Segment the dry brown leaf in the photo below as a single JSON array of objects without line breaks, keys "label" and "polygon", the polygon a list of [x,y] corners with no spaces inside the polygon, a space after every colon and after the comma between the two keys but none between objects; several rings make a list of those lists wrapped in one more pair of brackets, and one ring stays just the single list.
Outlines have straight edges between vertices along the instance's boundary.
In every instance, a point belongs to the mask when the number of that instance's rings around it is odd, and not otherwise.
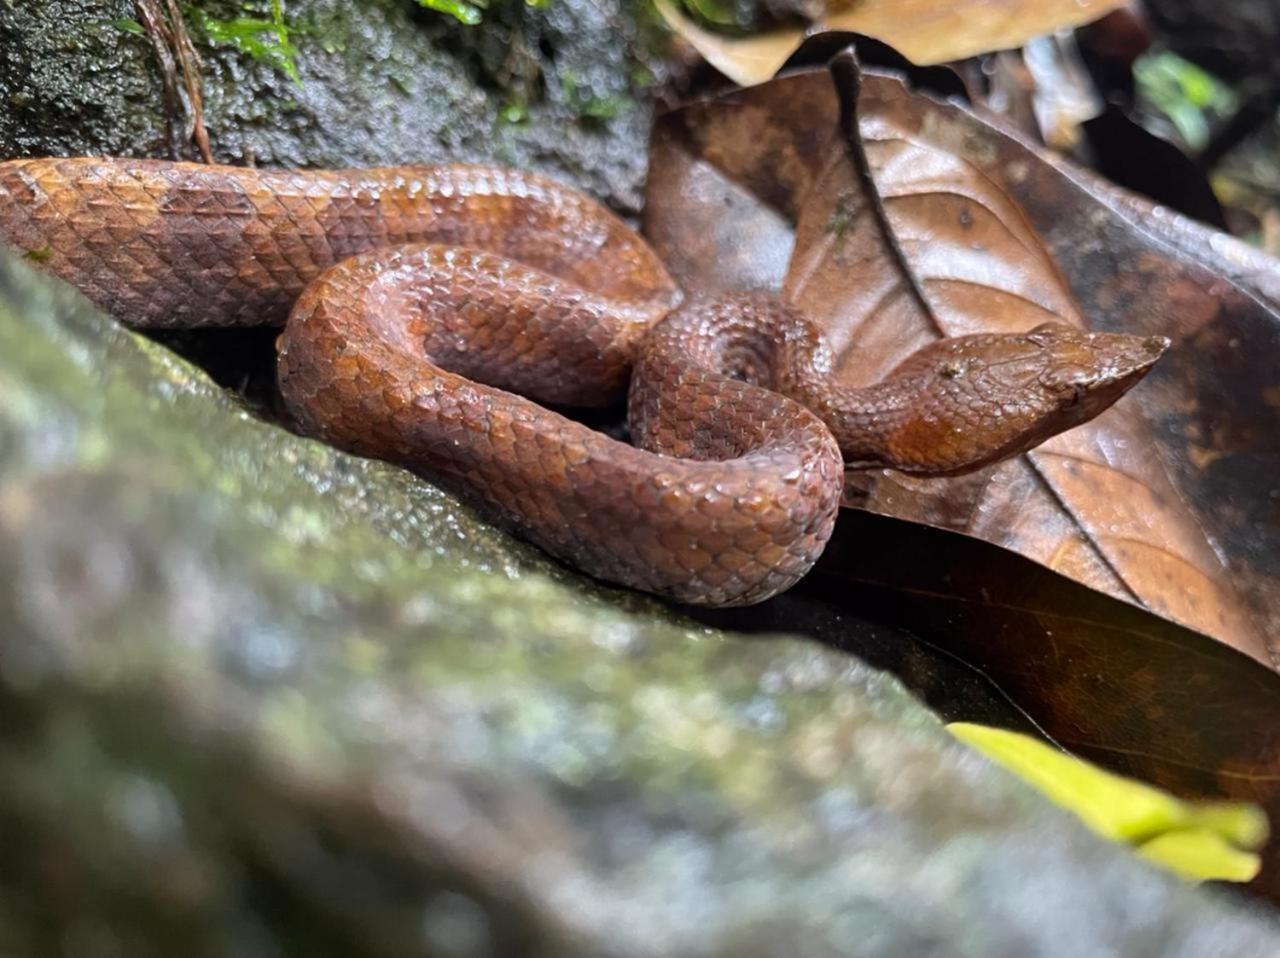
[{"label": "dry brown leaf", "polygon": [[805,31],[799,28],[777,30],[743,38],[727,36],[704,29],[678,11],[672,0],[655,0],[655,6],[670,29],[696,50],[701,57],[730,79],[742,86],[749,86],[764,82],[773,77],[804,40]]},{"label": "dry brown leaf", "polygon": [[[1154,781],[1184,796],[1253,799],[1280,816],[1280,683],[1262,637],[1280,634],[1280,397],[1272,370],[1280,349],[1280,317],[1262,301],[1276,292],[1280,266],[1223,236],[1135,200],[1032,146],[968,107],[913,94],[891,77],[866,77],[860,102],[871,183],[867,185],[840,129],[840,99],[827,73],[815,71],[725,95],[661,118],[654,138],[646,231],[687,289],[780,289],[785,283],[838,337],[844,371],[851,381],[872,380],[915,344],[943,332],[1030,325],[1046,314],[1103,328],[1169,335],[1176,345],[1144,383],[1100,420],[991,471],[940,482],[876,473],[861,491],[865,504],[907,522],[860,510],[843,510],[826,555],[800,588],[728,623],[740,628],[800,628],[839,644],[857,617],[898,625],[975,667],[1055,740],[1116,770]],[[1280,900],[1280,842],[1271,843],[1254,890]]]},{"label": "dry brown leaf", "polygon": [[656,0],[657,8],[672,30],[689,42],[707,61],[739,85],[754,85],[772,78],[808,35],[824,31],[851,31],[882,40],[918,64],[942,63],[996,50],[1017,48],[1033,37],[1091,22],[1122,5],[1124,0],[962,0],[950,4],[944,0],[857,0],[829,3],[826,16],[806,30],[788,28],[745,38],[726,37],[701,28],[677,10],[672,0]]},{"label": "dry brown leaf", "polygon": [[918,64],[942,63],[996,50],[1017,48],[1033,37],[1088,23],[1123,5],[1126,0],[971,0],[949,3],[944,0],[856,0],[842,9],[831,10],[822,25],[824,29],[856,32],[882,40]]},{"label": "dry brown leaf", "polygon": [[[780,256],[779,219],[798,226],[787,291],[828,328],[849,381],[872,381],[928,338],[983,329],[1023,329],[1049,318],[1081,322],[1072,295],[1076,281],[1063,276],[1014,196],[1037,158],[961,108],[910,93],[894,78],[868,76],[859,106],[871,177],[861,177],[837,129],[838,99],[824,73],[791,77],[686,110],[664,122],[657,140],[647,228],[683,282],[696,288],[768,287]],[[1205,512],[1191,508],[1184,465],[1169,459],[1187,455],[1158,438],[1152,425],[1162,414],[1127,400],[1095,422],[1056,439],[1029,455],[974,476],[938,482],[878,473],[858,492],[866,508],[968,532],[1017,551],[1094,588],[1145,606],[1266,661],[1269,657],[1254,611],[1237,587]],[[1054,214],[1075,240],[1074,268],[1083,275],[1086,252],[1097,258],[1087,217],[1102,212],[1061,200]],[[1124,315],[1091,300],[1090,321],[1147,332],[1178,333],[1158,309]],[[735,194],[739,220],[728,240],[717,243],[709,231],[729,194]],[[664,170],[701,183],[699,193],[669,203]],[[744,268],[758,248],[768,248],[771,267],[754,272]],[[1123,269],[1108,284],[1088,283],[1117,297]],[[767,229],[750,228],[750,197]]]}]

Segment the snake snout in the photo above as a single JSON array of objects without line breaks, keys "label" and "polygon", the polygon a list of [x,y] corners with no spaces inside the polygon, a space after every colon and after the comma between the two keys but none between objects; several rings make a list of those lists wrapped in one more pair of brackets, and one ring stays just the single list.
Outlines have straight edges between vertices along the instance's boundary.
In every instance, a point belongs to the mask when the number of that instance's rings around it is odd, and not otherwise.
[{"label": "snake snout", "polygon": [[1095,333],[1090,336],[1096,342],[1100,357],[1104,357],[1103,370],[1099,379],[1105,384],[1124,384],[1126,388],[1131,387],[1144,376],[1164,354],[1171,345],[1171,340],[1160,335],[1143,337],[1127,334]]},{"label": "snake snout", "polygon": [[1064,414],[1072,425],[1084,422],[1101,413],[1141,381],[1171,345],[1170,340],[1162,336],[1138,336],[1129,334],[1093,332],[1085,335],[1082,352],[1076,355],[1070,369],[1057,368],[1045,380],[1051,389],[1056,387]]}]

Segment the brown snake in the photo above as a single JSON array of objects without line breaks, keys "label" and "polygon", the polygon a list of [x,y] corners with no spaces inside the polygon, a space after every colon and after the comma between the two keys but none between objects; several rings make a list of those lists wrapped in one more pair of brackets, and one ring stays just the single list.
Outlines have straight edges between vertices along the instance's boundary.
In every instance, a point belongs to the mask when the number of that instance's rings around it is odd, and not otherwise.
[{"label": "brown snake", "polygon": [[[831,357],[815,327],[772,295],[756,294],[687,303],[645,242],[594,200],[539,176],[473,165],[292,172],[117,159],[40,159],[0,162],[0,238],[122,320],[140,326],[281,324],[279,380],[288,407],[306,432],[354,451],[404,464],[467,496],[494,518],[592,575],[692,603],[727,605],[757,602],[787,588],[808,571],[832,532],[846,465],[942,475],[971,470],[1022,451],[1102,411],[1141,378],[1168,345],[1166,339],[1086,332],[1051,323],[1026,333],[943,339],[915,353],[878,385],[843,387],[830,378]],[[619,400],[628,386],[631,446],[538,405],[599,406]]]}]

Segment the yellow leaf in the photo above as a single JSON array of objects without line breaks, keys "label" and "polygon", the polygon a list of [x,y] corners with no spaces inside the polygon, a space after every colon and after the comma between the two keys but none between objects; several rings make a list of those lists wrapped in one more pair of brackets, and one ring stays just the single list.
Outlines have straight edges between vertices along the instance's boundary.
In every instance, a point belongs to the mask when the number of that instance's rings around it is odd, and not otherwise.
[{"label": "yellow leaf", "polygon": [[1260,848],[1267,840],[1269,831],[1267,818],[1260,808],[1249,804],[1227,803],[1209,803],[1192,807],[1192,820],[1196,827],[1210,830],[1238,848],[1249,849]]},{"label": "yellow leaf", "polygon": [[1219,835],[1207,829],[1199,828],[1169,832],[1158,836],[1138,846],[1137,851],[1141,856],[1189,881],[1219,880],[1237,882],[1251,881],[1261,869],[1260,855],[1239,850]]},{"label": "yellow leaf", "polygon": [[1188,879],[1250,880],[1258,869],[1257,856],[1248,853],[1264,844],[1269,830],[1265,815],[1256,805],[1225,803],[1191,804],[1142,782],[1118,776],[1020,733],[969,723],[952,723],[946,727],[954,736],[1025,781],[1055,803],[1075,813],[1092,830],[1105,837],[1137,847],[1141,854]]}]

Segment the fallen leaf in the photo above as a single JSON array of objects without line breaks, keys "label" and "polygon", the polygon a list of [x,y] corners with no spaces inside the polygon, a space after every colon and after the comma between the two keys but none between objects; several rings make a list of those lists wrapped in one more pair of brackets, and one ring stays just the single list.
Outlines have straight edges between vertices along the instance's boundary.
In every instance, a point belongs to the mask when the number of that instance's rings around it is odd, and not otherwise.
[{"label": "fallen leaf", "polygon": [[876,38],[889,44],[916,63],[929,64],[958,60],[996,50],[1017,48],[1033,37],[1086,24],[1123,5],[1126,0],[972,0],[948,3],[931,0],[855,0],[845,3],[833,3],[822,25],[825,29],[851,31]]},{"label": "fallen leaf", "polygon": [[[807,602],[806,632],[831,638],[849,616],[888,624],[967,663],[1034,723],[1036,729],[1063,748],[1120,774],[1141,779],[1189,800],[1258,802],[1273,821],[1280,821],[1280,675],[1260,662],[1202,634],[1086,586],[1012,552],[962,534],[858,510],[843,510],[824,558],[798,589],[773,601],[784,606],[776,613],[764,607],[728,625],[739,629],[793,628],[793,601]],[[1250,887],[1280,901],[1280,841],[1273,840],[1262,850],[1263,868]],[[942,713],[949,720],[983,720],[962,708]]]},{"label": "fallen leaf", "polygon": [[[847,67],[836,88],[824,72],[797,74],[681,110],[662,119],[656,135],[645,230],[686,287],[707,290],[776,287],[787,224],[795,226],[793,257],[783,285],[803,308],[826,326],[848,382],[872,381],[929,338],[984,329],[1024,329],[1048,317],[1080,323],[1081,310],[1093,326],[1169,335],[1182,345],[1134,395],[1100,418],[1000,467],[954,480],[918,480],[885,472],[867,475],[850,496],[865,508],[967,532],[1020,552],[1095,589],[1137,603],[1269,662],[1254,600],[1276,598],[1265,572],[1279,560],[1273,519],[1253,530],[1200,492],[1194,449],[1227,451],[1209,467],[1253,489],[1278,470],[1256,472],[1257,460],[1275,457],[1278,430],[1261,437],[1247,389],[1233,402],[1220,402],[1225,385],[1197,372],[1206,330],[1228,337],[1245,328],[1256,338],[1280,335],[1276,318],[1223,277],[1204,274],[1072,182],[1025,145],[961,105],[912,93],[894,76],[866,75],[856,104]],[[1186,433],[1209,411],[1228,415],[1224,431],[1247,448],[1227,450],[1223,436]],[[1113,250],[1144,256],[1162,284],[1134,283],[1134,263],[1115,261]],[[736,210],[733,232],[719,236],[712,227],[727,204]],[[848,117],[857,116],[862,138],[840,133],[841,92]],[[1217,304],[1230,290],[1239,309],[1214,325]],[[1251,517],[1270,503],[1266,494],[1233,512]],[[677,197],[669,184],[678,182],[698,187]],[[1030,205],[1048,176],[1058,182]],[[867,169],[858,168],[864,146]]]},{"label": "fallen leaf", "polygon": [[704,29],[680,12],[672,0],[655,0],[655,7],[671,30],[686,41],[709,63],[727,77],[742,86],[750,86],[771,79],[804,40],[805,30],[796,28],[771,31],[748,37],[732,37]]},{"label": "fallen leaf", "polygon": [[1266,842],[1269,822],[1261,809],[1250,803],[1188,803],[1136,779],[1115,775],[1025,734],[1009,730],[965,722],[948,723],[947,731],[1081,819],[1096,834],[1133,847],[1139,854],[1189,880],[1251,881],[1260,871],[1260,857],[1254,852]]},{"label": "fallen leaf", "polygon": [[1235,882],[1248,882],[1256,877],[1260,868],[1259,855],[1239,849],[1211,829],[1193,827],[1163,833],[1137,847],[1138,854],[1155,864],[1189,881],[1217,880]]},{"label": "fallen leaf", "polygon": [[1237,286],[1261,299],[1274,311],[1280,311],[1280,260],[1235,237],[1161,205],[1148,198],[1120,188],[1088,169],[1063,162],[1054,154],[1031,148],[1038,158],[1053,168],[1076,187],[1102,203],[1137,229],[1158,234],[1158,240],[1212,271],[1228,278]]},{"label": "fallen leaf", "polygon": [[[1096,177],[1030,146],[965,105],[912,93],[893,77],[867,76],[860,117],[899,131],[944,167],[970,169],[972,190],[991,209],[1019,209],[1013,232],[992,234],[1001,218],[972,208],[970,231],[1036,241],[1027,260],[1034,303],[1104,328],[1170,335],[1177,344],[1149,378],[1097,424],[1107,431],[1072,439],[991,471],[938,483],[881,473],[872,477],[863,504],[914,523],[848,508],[815,572],[792,592],[723,624],[750,631],[802,627],[836,645],[851,616],[907,627],[923,643],[966,662],[1055,741],[1077,754],[1189,798],[1255,801],[1280,816],[1280,681],[1261,636],[1280,636],[1280,545],[1274,504],[1280,467],[1280,393],[1269,370],[1280,351],[1280,318],[1262,301],[1280,277],[1273,262],[1230,239],[1099,182]],[[869,212],[857,204],[840,209],[817,185],[839,143],[840,101],[829,74],[812,70],[687,107],[660,119],[654,139],[645,230],[684,285],[693,290],[778,289],[788,282],[787,252],[806,257],[794,238],[798,223],[853,229]],[[865,356],[842,315],[828,317],[846,337],[849,375],[873,379],[894,354],[893,336],[869,337]],[[1280,843],[1272,841],[1251,888],[1280,901]],[[906,314],[912,336],[931,336],[899,283],[883,283],[886,306]],[[847,267],[840,295],[866,310],[868,282]],[[990,282],[1005,299],[1029,288],[997,263]],[[859,239],[864,256],[888,250],[883,234]],[[939,227],[938,248],[962,235],[955,207],[950,231]],[[893,218],[910,223],[910,204],[893,201]],[[974,279],[983,249],[962,258]],[[911,683],[914,670],[884,659]],[[920,171],[900,170],[898,183],[911,183]],[[1179,615],[1199,626],[1198,631],[1175,624]]]},{"label": "fallen leaf", "polygon": [[[845,509],[838,518],[832,540],[815,570],[792,590],[751,609],[697,611],[696,617],[710,625],[763,635],[798,631],[890,671],[947,721],[977,722],[1032,733],[1121,775],[1140,779],[1191,801],[1258,803],[1274,821],[1280,821],[1280,673],[1208,637],[1083,585],[1012,552],[970,536],[855,509]],[[1249,889],[1280,902],[1280,841],[1273,840],[1262,849],[1262,868]]]},{"label": "fallen leaf", "polygon": [[743,38],[727,37],[702,28],[679,12],[672,0],[656,0],[657,8],[671,29],[697,50],[710,64],[740,85],[749,86],[770,80],[808,36],[825,31],[851,31],[882,40],[918,64],[944,63],[992,51],[1017,48],[1033,37],[1088,23],[1123,5],[1126,0],[969,0],[960,4],[927,0],[831,0],[826,13],[808,29],[788,28]]}]

